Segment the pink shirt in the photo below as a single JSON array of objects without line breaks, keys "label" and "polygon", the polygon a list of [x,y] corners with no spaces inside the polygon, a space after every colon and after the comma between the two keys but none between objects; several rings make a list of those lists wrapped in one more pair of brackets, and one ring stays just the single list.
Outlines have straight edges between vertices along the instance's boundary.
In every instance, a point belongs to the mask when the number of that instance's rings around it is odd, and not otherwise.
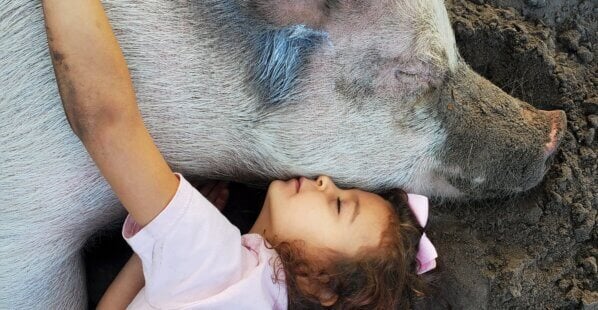
[{"label": "pink shirt", "polygon": [[[277,256],[275,251],[267,248],[262,237],[257,234],[241,235],[238,229],[233,225],[203,196],[184,179],[180,174],[176,174],[180,181],[176,194],[164,210],[143,229],[129,215],[125,221],[122,232],[125,239],[141,259],[145,281],[145,286],[138,294],[127,309],[287,309],[287,293],[284,283],[274,282],[273,265]],[[285,277],[281,269],[281,278]]]}]

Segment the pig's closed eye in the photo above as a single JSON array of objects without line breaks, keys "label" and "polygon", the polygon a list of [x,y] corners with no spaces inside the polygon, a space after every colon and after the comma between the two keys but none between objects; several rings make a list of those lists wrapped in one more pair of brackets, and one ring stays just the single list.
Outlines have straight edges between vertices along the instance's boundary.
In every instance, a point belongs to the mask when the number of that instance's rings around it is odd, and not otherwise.
[{"label": "pig's closed eye", "polygon": [[396,69],[395,72],[395,78],[399,79],[400,80],[406,77],[412,77],[416,75],[417,74],[411,73],[413,72],[408,72],[401,69]]}]

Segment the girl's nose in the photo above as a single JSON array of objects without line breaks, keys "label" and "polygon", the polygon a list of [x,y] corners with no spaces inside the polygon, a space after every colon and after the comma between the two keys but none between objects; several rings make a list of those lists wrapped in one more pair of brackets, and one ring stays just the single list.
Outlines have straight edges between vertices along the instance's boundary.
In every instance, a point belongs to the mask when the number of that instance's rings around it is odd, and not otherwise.
[{"label": "girl's nose", "polygon": [[323,190],[334,187],[334,184],[331,178],[327,176],[318,176],[316,180],[316,184],[318,188],[318,189]]}]

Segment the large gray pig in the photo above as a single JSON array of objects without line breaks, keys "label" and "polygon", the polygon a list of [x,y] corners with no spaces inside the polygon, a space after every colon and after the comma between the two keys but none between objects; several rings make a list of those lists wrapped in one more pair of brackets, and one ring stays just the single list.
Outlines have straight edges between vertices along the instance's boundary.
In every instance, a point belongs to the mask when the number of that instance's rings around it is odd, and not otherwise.
[{"label": "large gray pig", "polygon": [[[262,0],[140,1],[105,0],[105,6],[130,67],[140,107],[148,129],[173,169],[190,176],[238,180],[257,183],[297,176],[331,175],[340,185],[375,189],[398,187],[426,195],[470,199],[504,195],[527,190],[540,182],[562,134],[566,115],[561,111],[542,112],[508,95],[472,71],[459,56],[443,0]],[[85,240],[96,230],[120,218],[123,210],[68,124],[60,101],[48,51],[40,2],[28,0],[0,0],[0,270],[0,309],[78,309],[85,307],[84,270],[79,252]]]}]

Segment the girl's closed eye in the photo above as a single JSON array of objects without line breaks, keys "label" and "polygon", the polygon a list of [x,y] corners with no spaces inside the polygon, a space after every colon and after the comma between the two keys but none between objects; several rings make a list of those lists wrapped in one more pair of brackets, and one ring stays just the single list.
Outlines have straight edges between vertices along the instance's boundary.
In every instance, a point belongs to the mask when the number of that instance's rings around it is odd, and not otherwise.
[{"label": "girl's closed eye", "polygon": [[338,197],[337,200],[337,208],[338,214],[340,214],[341,202],[340,197]]}]

